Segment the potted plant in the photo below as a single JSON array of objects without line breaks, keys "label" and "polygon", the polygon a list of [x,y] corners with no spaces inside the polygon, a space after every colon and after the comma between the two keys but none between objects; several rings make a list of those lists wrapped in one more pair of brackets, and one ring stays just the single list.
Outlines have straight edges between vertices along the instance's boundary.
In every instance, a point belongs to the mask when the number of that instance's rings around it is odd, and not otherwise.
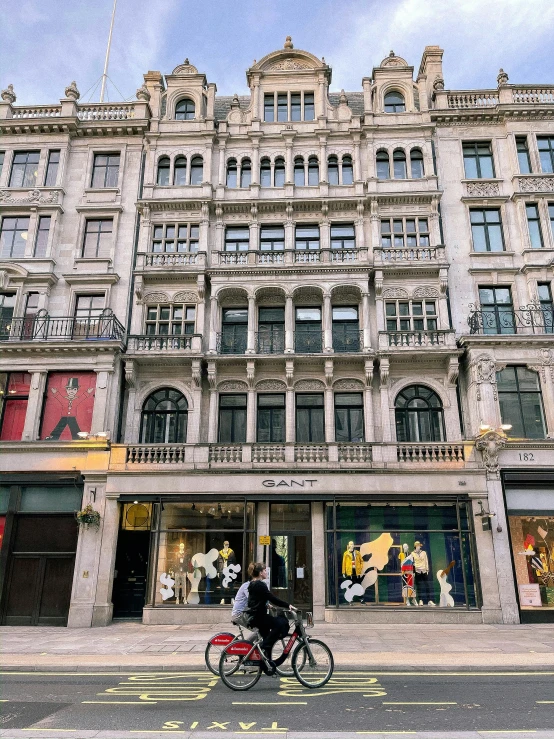
[{"label": "potted plant", "polygon": [[93,509],[92,505],[89,504],[83,509],[79,511],[75,514],[78,524],[87,530],[89,526],[93,526],[94,528],[98,529],[100,524],[100,513]]}]

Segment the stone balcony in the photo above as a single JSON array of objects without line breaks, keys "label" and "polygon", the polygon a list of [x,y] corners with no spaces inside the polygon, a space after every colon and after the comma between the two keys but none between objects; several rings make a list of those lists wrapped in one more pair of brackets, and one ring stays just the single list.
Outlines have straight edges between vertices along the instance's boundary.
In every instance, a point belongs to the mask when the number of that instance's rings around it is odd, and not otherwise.
[{"label": "stone balcony", "polygon": [[328,265],[360,264],[368,265],[368,252],[367,248],[359,249],[323,249],[316,250],[300,250],[264,251],[252,250],[240,252],[211,251],[211,266],[236,268],[238,266],[255,266],[259,267],[272,266],[290,266],[311,268],[315,264]]},{"label": "stone balcony", "polygon": [[446,267],[447,263],[444,244],[434,246],[400,247],[386,247],[380,246],[374,248],[374,265],[376,269],[382,269],[386,270],[393,269],[397,270],[399,269],[423,267],[423,268],[436,267]]},{"label": "stone balcony", "polygon": [[176,357],[190,355],[197,355],[202,353],[202,335],[198,334],[192,334],[188,335],[129,335],[126,355],[135,355],[138,357],[160,356],[167,357]]},{"label": "stone balcony", "polygon": [[112,445],[110,467],[111,471],[146,471],[157,472],[175,469],[206,470],[269,470],[384,469],[456,469],[476,467],[473,442],[405,443],[297,443],[292,442],[267,444],[252,443],[236,444],[148,444]]},{"label": "stone balcony", "polygon": [[169,272],[195,272],[206,269],[207,256],[205,252],[164,252],[158,253],[150,252],[146,253],[142,252],[137,254],[136,271],[154,274]]},{"label": "stone balcony", "polygon": [[518,174],[513,177],[514,192],[522,194],[535,193],[554,193],[554,173],[534,173],[524,175]]},{"label": "stone balcony", "polygon": [[379,331],[379,350],[389,353],[402,352],[400,353],[419,352],[423,350],[428,354],[435,351],[441,353],[456,351],[456,339],[454,330],[415,330],[411,331]]}]

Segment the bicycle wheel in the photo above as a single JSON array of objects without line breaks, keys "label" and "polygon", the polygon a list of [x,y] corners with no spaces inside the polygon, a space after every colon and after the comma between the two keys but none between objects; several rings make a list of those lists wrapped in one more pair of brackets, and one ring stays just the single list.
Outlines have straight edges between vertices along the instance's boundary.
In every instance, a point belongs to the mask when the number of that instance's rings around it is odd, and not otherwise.
[{"label": "bicycle wheel", "polygon": [[236,639],[236,635],[226,632],[222,632],[222,633],[215,635],[208,643],[205,650],[205,662],[208,669],[215,675],[219,675],[219,662],[222,650],[231,642]]},{"label": "bicycle wheel", "polygon": [[225,648],[221,654],[219,664],[219,674],[224,684],[231,689],[237,691],[244,691],[249,689],[257,683],[262,673],[262,669],[260,664],[245,664],[245,655],[227,654]]},{"label": "bicycle wheel", "polygon": [[[284,663],[276,668],[276,671],[279,676],[288,677],[294,677],[294,671],[292,667],[291,661],[289,661],[290,653]],[[281,657],[287,642],[283,638],[273,645],[271,654],[271,658],[274,662]]]},{"label": "bicycle wheel", "polygon": [[[301,644],[296,650],[292,658],[292,666],[296,677],[301,684],[309,688],[318,688],[324,686],[331,677],[334,669],[334,660],[331,652],[327,645],[320,641],[315,639],[309,639],[309,652],[307,643]],[[312,658],[310,658],[310,652],[311,650]]]}]

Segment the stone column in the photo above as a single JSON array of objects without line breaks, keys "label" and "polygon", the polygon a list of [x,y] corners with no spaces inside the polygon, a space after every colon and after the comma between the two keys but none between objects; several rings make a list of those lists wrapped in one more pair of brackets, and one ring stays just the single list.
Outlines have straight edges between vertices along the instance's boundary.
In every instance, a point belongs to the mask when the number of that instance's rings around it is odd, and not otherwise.
[{"label": "stone column", "polygon": [[213,142],[211,141],[206,144],[204,152],[203,167],[203,183],[212,184],[212,162]]},{"label": "stone column", "polygon": [[[258,537],[261,536],[269,535],[269,502],[260,502],[257,506],[257,531]],[[259,544],[259,537],[256,546],[256,560],[260,562],[265,561],[263,560],[264,552],[264,546]],[[271,550],[271,546],[266,549],[266,559],[269,559],[269,553]],[[272,565],[270,560],[267,564]]]},{"label": "stone column", "polygon": [[310,573],[312,577],[313,599],[313,610],[314,620],[321,621],[325,621],[325,579],[328,567],[324,566],[325,560],[325,543],[324,504],[321,502],[312,502],[311,506],[312,542],[312,572]]},{"label": "stone column", "polygon": [[214,388],[210,388],[209,403],[209,414],[208,437],[208,443],[215,443],[217,440],[217,423],[218,401],[218,391]]},{"label": "stone column", "polygon": [[285,300],[285,353],[294,353],[294,308],[292,295],[287,294]]},{"label": "stone column", "polygon": [[295,393],[293,388],[287,386],[286,397],[286,442],[290,443],[295,442]]},{"label": "stone column", "polygon": [[332,387],[326,387],[324,393],[325,432],[325,439],[326,443],[331,443],[335,441],[334,407],[334,396]]},{"label": "stone column", "polygon": [[223,187],[226,183],[225,170],[225,141],[219,144],[219,151],[218,174],[218,184]]},{"label": "stone column", "polygon": [[382,439],[383,442],[391,442],[393,438],[390,419],[389,396],[389,361],[388,357],[381,357],[380,362],[380,393],[381,409]]},{"label": "stone column", "polygon": [[327,161],[326,140],[326,136],[319,136],[320,153],[319,162],[320,182],[326,183],[328,179],[327,170]]},{"label": "stone column", "polygon": [[38,372],[31,372],[31,385],[30,387],[22,439],[24,441],[33,441],[39,439],[41,417],[47,374],[46,370]]},{"label": "stone column", "polygon": [[479,434],[479,425],[487,425],[494,429],[499,428],[501,423],[498,401],[496,379],[496,364],[492,354],[482,353],[471,358],[469,371],[468,404],[470,411],[469,428],[466,428],[466,434],[471,437]]},{"label": "stone column", "polygon": [[363,399],[364,401],[364,436],[366,442],[371,442],[375,440],[372,386],[373,374],[373,359],[365,360],[365,372],[366,380]]},{"label": "stone column", "polygon": [[256,320],[256,301],[254,295],[248,295],[248,320],[247,345],[246,354],[255,354]]},{"label": "stone column", "polygon": [[217,336],[219,328],[219,304],[216,296],[212,296],[210,300],[210,323],[211,325],[209,337],[209,353],[214,354],[217,352]]},{"label": "stone column", "polygon": [[193,359],[191,368],[193,404],[192,414],[189,410],[189,416],[186,441],[190,444],[195,444],[199,442],[200,438],[200,429],[202,409],[202,386],[201,363],[201,359]]},{"label": "stone column", "polygon": [[259,159],[260,161],[259,152],[259,140],[255,139],[252,143],[252,165],[251,184],[260,184]]},{"label": "stone column", "polygon": [[119,514],[117,498],[107,497],[105,499],[103,519],[99,550],[98,569],[95,604],[94,602],[91,627],[107,626],[112,620],[113,610],[112,595],[114,570],[117,542],[119,530]]},{"label": "stone column", "polygon": [[328,353],[333,351],[332,332],[332,318],[331,297],[330,293],[324,293],[323,300],[323,313],[322,317],[323,321],[323,340],[324,352]]},{"label": "stone column", "polygon": [[254,443],[256,440],[256,393],[254,388],[250,387],[247,394],[247,417],[246,440],[247,443]]},{"label": "stone column", "polygon": [[354,142],[354,154],[353,158],[354,172],[354,181],[356,182],[362,180],[362,172],[360,152],[360,142],[358,138]]},{"label": "stone column", "polygon": [[90,431],[92,435],[107,430],[106,425],[107,402],[109,394],[109,389],[111,373],[103,370],[96,370],[96,385],[93,412]]},{"label": "stone column", "polygon": [[369,296],[368,292],[363,292],[362,294],[361,315],[361,326],[363,334],[363,351],[366,352],[371,349],[371,341],[370,318]]}]

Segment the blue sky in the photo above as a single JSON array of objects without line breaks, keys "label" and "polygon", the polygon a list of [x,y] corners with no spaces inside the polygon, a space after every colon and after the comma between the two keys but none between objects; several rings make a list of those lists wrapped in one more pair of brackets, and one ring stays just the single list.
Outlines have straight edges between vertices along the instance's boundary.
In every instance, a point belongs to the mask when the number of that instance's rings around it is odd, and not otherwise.
[{"label": "blue sky", "polygon": [[[187,57],[217,85],[219,94],[247,93],[245,71],[254,60],[282,46],[286,35],[292,35],[294,46],[324,57],[333,69],[332,89],[361,90],[361,81],[392,49],[417,69],[425,45],[438,44],[445,50],[444,65],[446,88],[460,89],[495,86],[499,66],[507,71],[512,83],[554,83],[554,0],[351,0],[118,0],[109,76],[122,95],[111,85],[108,93],[113,101],[132,97],[146,70],[159,70],[167,74]],[[0,88],[13,83],[18,104],[53,103],[63,96],[64,87],[75,78],[85,101],[89,101],[90,89],[101,75],[113,0],[5,0],[2,12],[2,42],[0,46]],[[92,100],[98,100],[98,89]]]}]

